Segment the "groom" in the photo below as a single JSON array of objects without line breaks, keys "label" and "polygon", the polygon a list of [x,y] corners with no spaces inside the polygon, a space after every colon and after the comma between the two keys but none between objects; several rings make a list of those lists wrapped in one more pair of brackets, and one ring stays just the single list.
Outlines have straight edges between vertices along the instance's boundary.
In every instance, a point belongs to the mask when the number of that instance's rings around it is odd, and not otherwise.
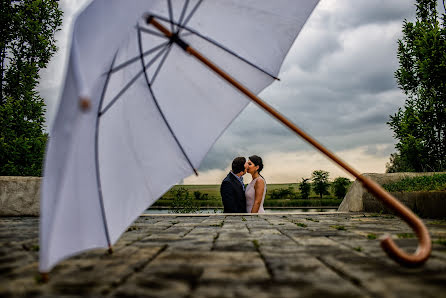
[{"label": "groom", "polygon": [[246,159],[243,157],[238,157],[233,160],[232,165],[232,170],[226,177],[223,181],[221,185],[220,191],[224,208],[224,213],[246,213],[246,209],[245,188],[242,176],[246,174],[247,168]]}]

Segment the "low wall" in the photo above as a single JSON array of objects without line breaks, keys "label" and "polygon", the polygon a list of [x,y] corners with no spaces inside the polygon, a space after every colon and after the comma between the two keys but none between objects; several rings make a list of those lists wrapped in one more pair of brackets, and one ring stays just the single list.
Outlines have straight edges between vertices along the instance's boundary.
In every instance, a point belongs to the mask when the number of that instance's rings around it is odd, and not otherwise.
[{"label": "low wall", "polygon": [[0,216],[39,216],[40,210],[40,186],[42,177],[26,177],[4,176],[0,176]]},{"label": "low wall", "polygon": [[[409,208],[415,213],[422,217],[429,218],[446,218],[446,192],[436,191],[418,191],[416,192],[392,192],[391,194]],[[385,206],[364,188],[360,182],[356,180],[352,185],[338,209],[338,211],[346,212],[350,211],[355,212],[371,212],[394,213],[390,209]],[[428,176],[436,173],[395,173],[383,174],[369,173],[362,175],[371,179],[381,185],[400,180],[409,177]]]}]

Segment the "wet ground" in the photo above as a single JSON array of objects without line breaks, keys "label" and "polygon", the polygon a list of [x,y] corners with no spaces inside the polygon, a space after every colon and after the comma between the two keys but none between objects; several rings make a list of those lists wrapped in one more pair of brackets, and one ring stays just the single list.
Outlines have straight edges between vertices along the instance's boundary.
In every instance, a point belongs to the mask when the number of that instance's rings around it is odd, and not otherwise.
[{"label": "wet ground", "polygon": [[417,241],[409,227],[397,217],[387,215],[355,213],[304,213],[300,214],[231,215],[205,214],[192,216],[166,215],[152,215],[139,217],[116,244],[112,255],[102,249],[90,251],[61,262],[52,270],[49,283],[42,283],[37,271],[38,261],[38,218],[26,217],[0,217],[0,297],[77,297],[81,296],[142,297],[436,297],[446,297],[446,220],[425,220],[433,240],[433,252],[426,264],[420,268],[410,269],[402,267],[388,258],[379,246],[379,237],[387,233],[391,234],[399,246],[410,252],[415,250]]}]

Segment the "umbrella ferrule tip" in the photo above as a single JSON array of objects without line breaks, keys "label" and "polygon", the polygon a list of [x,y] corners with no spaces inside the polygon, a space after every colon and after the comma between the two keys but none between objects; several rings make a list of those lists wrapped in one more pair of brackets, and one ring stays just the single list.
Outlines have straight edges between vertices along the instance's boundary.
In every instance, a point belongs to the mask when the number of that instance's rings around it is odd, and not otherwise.
[{"label": "umbrella ferrule tip", "polygon": [[154,17],[152,16],[154,15],[148,14],[145,15],[146,23],[149,24],[152,22],[152,21]]}]

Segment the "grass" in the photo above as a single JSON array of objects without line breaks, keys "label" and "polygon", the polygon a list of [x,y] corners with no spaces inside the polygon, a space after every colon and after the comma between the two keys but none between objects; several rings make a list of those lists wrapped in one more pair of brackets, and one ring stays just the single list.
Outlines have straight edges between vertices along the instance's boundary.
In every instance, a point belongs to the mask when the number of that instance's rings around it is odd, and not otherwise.
[{"label": "grass", "polygon": [[421,176],[409,178],[405,178],[399,181],[394,182],[383,185],[383,188],[390,192],[400,192],[423,191],[446,191],[446,174],[434,174],[429,176]]},{"label": "grass", "polygon": [[[220,194],[220,184],[215,184],[213,185],[175,185],[154,203],[153,207],[171,207],[174,199],[174,194],[176,190],[181,187],[187,189],[189,193],[189,197],[193,200],[194,205],[204,208],[221,208],[223,207]],[[343,199],[336,199],[333,194],[325,195],[321,199],[312,191],[309,199],[271,199],[270,194],[273,190],[282,189],[291,187],[295,193],[298,193],[298,183],[292,183],[288,184],[267,184],[267,191],[264,203],[264,207],[314,207],[331,206],[335,207],[339,206]],[[203,196],[199,199],[195,199],[194,194],[198,190]]]},{"label": "grass", "polygon": [[311,218],[306,218],[306,220],[314,222],[319,222],[319,220]]},{"label": "grass", "polygon": [[373,240],[377,238],[377,235],[372,233],[371,233],[367,235],[367,237],[369,240]]},{"label": "grass", "polygon": [[343,226],[339,225],[333,225],[329,227],[336,229],[337,230],[345,230],[347,229]]},{"label": "grass", "polygon": [[307,227],[307,225],[302,223],[295,223],[296,225],[300,227],[305,228]]},{"label": "grass", "polygon": [[361,252],[362,250],[363,249],[359,246],[357,247],[352,248],[356,251]]}]

